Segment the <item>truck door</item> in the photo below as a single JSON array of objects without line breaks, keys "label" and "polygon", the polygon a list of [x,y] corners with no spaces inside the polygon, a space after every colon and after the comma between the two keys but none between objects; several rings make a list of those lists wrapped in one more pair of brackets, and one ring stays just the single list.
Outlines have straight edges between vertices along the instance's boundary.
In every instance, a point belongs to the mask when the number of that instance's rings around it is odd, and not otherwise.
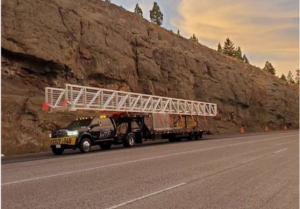
[{"label": "truck door", "polygon": [[99,140],[100,133],[101,131],[101,127],[100,118],[94,118],[91,123],[91,134],[93,138],[93,140]]},{"label": "truck door", "polygon": [[114,138],[115,134],[114,127],[110,119],[111,118],[102,118],[104,119],[100,119],[101,128],[100,133],[99,139],[107,139]]}]

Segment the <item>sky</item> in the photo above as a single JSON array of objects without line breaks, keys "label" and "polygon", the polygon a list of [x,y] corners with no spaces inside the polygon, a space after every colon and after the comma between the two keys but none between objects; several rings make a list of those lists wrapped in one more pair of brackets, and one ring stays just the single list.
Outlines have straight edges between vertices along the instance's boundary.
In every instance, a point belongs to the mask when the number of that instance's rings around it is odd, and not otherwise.
[{"label": "sky", "polygon": [[[277,75],[286,74],[290,71],[295,75],[295,70],[299,68],[299,0],[293,0],[217,0],[156,0],[164,16],[163,27],[169,30],[171,29],[175,32],[179,29],[182,36],[188,38],[195,34],[201,44],[205,45],[216,50],[219,41],[223,47],[224,40],[228,37],[234,42],[235,46],[240,46],[252,65],[263,68],[266,61],[270,61],[275,68]],[[149,12],[152,8],[154,2],[147,0],[111,0],[113,4],[120,5],[130,11],[134,10],[136,3],[142,8],[145,18],[149,20]]]}]

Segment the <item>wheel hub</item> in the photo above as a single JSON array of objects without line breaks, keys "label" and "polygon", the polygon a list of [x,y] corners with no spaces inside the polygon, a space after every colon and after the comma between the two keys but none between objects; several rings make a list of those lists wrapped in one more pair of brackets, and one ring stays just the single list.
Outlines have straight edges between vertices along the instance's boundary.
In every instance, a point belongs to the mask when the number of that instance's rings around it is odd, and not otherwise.
[{"label": "wheel hub", "polygon": [[134,143],[134,140],[131,136],[129,139],[129,143],[132,147]]},{"label": "wheel hub", "polygon": [[83,144],[84,149],[87,150],[90,148],[90,143],[87,141],[86,140]]}]

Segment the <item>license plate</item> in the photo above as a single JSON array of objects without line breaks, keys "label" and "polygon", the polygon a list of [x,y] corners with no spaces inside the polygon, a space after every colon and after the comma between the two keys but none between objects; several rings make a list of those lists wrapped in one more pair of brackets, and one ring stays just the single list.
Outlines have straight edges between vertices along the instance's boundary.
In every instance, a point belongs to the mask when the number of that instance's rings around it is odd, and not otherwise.
[{"label": "license plate", "polygon": [[49,141],[50,145],[54,145],[58,146],[59,144],[59,146],[63,144],[68,145],[75,145],[76,141],[76,138],[72,137],[64,137],[62,138],[53,138],[49,139]]},{"label": "license plate", "polygon": [[61,148],[61,145],[56,145],[56,148],[59,148],[57,149]]}]

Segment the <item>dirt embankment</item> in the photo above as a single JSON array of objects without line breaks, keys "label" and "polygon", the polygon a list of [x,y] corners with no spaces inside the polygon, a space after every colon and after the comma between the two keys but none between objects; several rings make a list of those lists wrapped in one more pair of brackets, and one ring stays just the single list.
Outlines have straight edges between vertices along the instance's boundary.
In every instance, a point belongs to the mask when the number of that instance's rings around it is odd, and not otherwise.
[{"label": "dirt embankment", "polygon": [[230,57],[221,54],[200,44],[194,43],[169,31],[150,23],[144,19],[115,5],[97,0],[51,0],[47,1],[37,0],[2,0],[2,7],[2,153],[11,154],[42,151],[47,149],[46,142],[50,130],[67,123],[76,116],[71,114],[59,114],[55,115],[42,112],[41,107],[43,100],[44,86],[61,87],[66,83],[104,87],[114,89],[204,101],[217,103],[220,115],[209,122],[214,128],[216,133],[226,133],[237,132],[240,126],[244,126],[246,131],[257,131],[267,124],[272,129],[282,129],[285,124],[292,128],[298,128],[299,102],[299,93],[298,86],[291,86],[273,76],[257,68]]}]

